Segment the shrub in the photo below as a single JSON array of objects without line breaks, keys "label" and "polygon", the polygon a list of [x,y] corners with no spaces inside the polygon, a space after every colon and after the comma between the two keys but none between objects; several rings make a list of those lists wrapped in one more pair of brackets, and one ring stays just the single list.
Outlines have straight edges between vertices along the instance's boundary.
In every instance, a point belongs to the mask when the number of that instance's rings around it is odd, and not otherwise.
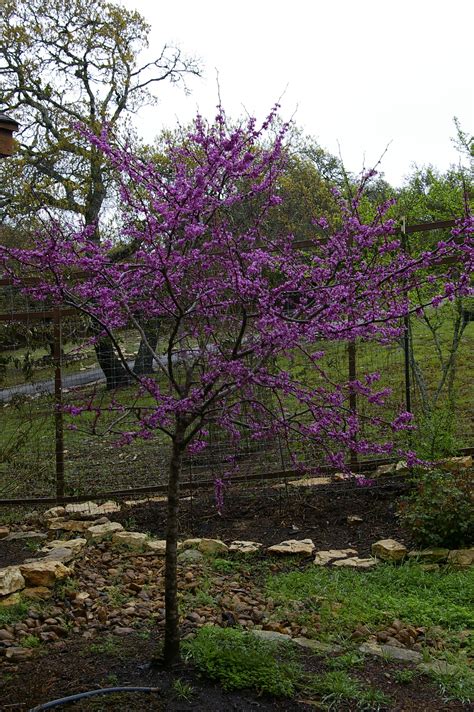
[{"label": "shrub", "polygon": [[[194,639],[185,641],[183,647],[187,658],[192,660],[200,670],[214,680],[218,681],[225,690],[253,688],[259,693],[267,693],[277,696],[291,697],[295,690],[295,685],[300,675],[300,669],[296,663],[279,661],[277,657],[279,645],[258,638],[250,633],[235,629],[222,629],[209,626],[201,628]],[[287,660],[290,648],[284,653]]]},{"label": "shrub", "polygon": [[424,546],[442,546],[454,548],[469,544],[473,541],[474,535],[473,478],[472,471],[467,470],[459,473],[439,472],[431,472],[424,474],[418,479],[415,489],[400,505],[400,512],[403,523],[410,529],[418,544]]}]

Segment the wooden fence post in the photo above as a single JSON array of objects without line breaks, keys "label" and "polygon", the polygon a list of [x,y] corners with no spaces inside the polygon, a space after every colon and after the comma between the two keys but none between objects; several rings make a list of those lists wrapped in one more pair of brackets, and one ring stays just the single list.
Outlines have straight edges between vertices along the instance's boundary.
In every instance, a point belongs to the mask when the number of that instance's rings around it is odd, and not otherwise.
[{"label": "wooden fence post", "polygon": [[55,450],[56,497],[59,504],[65,496],[64,483],[64,433],[62,403],[62,344],[61,313],[59,308],[54,308],[53,313],[53,356],[55,372],[54,379]]}]

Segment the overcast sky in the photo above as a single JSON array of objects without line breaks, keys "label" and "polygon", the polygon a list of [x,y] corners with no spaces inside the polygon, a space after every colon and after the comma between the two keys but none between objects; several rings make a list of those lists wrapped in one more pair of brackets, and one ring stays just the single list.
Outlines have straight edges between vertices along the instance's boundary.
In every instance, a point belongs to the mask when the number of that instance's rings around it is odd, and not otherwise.
[{"label": "overcast sky", "polygon": [[355,172],[373,165],[391,141],[381,167],[388,181],[399,185],[414,163],[421,165],[431,163],[443,170],[460,159],[450,139],[455,135],[453,116],[458,116],[465,131],[474,133],[473,60],[472,32],[474,17],[474,2],[470,0],[323,0],[179,0],[164,2],[157,0],[121,0],[124,5],[143,14],[152,26],[151,48],[158,52],[164,42],[176,42],[186,52],[202,59],[204,79],[190,79],[191,96],[185,97],[181,91],[159,85],[160,106],[140,112],[137,123],[140,134],[149,141],[165,126],[188,122],[198,110],[211,119],[217,102],[216,69],[219,75],[222,102],[228,114],[236,117],[246,111],[262,119],[281,94],[283,118],[294,116],[296,123],[332,153],[341,153],[347,168]]}]

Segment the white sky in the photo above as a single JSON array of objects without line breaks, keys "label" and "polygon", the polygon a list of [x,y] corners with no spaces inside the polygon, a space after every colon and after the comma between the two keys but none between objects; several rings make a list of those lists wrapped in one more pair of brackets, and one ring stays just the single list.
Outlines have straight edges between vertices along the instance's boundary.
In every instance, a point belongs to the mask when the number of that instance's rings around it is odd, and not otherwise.
[{"label": "white sky", "polygon": [[430,163],[443,170],[460,159],[450,139],[455,135],[453,116],[458,116],[465,131],[474,133],[473,62],[472,30],[474,18],[473,0],[297,0],[171,0],[122,0],[122,4],[143,14],[152,26],[151,47],[157,55],[165,41],[177,43],[186,52],[202,59],[204,79],[190,79],[191,96],[185,97],[182,91],[158,85],[160,100],[158,107],[140,111],[137,122],[139,133],[149,141],[165,126],[189,122],[198,110],[211,119],[217,102],[216,69],[219,73],[222,102],[228,114],[236,118],[245,110],[261,119],[284,91],[282,114],[285,119],[295,114],[296,123],[332,153],[341,153],[347,168],[355,172],[373,165],[391,140],[381,168],[389,182],[399,185],[414,163],[421,165]]}]

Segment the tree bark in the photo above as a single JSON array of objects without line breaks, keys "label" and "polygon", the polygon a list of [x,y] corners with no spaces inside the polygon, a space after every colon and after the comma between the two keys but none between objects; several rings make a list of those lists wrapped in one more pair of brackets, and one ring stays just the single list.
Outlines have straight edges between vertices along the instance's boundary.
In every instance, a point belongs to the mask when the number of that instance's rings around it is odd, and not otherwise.
[{"label": "tree bark", "polygon": [[156,318],[144,325],[143,330],[147,341],[141,339],[133,370],[136,375],[148,375],[153,373],[153,355],[152,351],[155,351],[158,343],[159,331],[159,322]]},{"label": "tree bark", "polygon": [[180,645],[179,616],[177,596],[177,554],[178,530],[179,484],[184,447],[183,442],[184,428],[178,426],[173,443],[169,472],[166,541],[165,568],[165,635],[163,657],[165,666],[169,668],[180,661]]},{"label": "tree bark", "polygon": [[[103,372],[106,379],[106,389],[110,390],[127,385],[131,384],[131,378],[115,353],[111,339],[107,335],[99,338],[94,347],[98,363]],[[101,329],[95,324],[91,324],[92,333],[97,334]]]}]

